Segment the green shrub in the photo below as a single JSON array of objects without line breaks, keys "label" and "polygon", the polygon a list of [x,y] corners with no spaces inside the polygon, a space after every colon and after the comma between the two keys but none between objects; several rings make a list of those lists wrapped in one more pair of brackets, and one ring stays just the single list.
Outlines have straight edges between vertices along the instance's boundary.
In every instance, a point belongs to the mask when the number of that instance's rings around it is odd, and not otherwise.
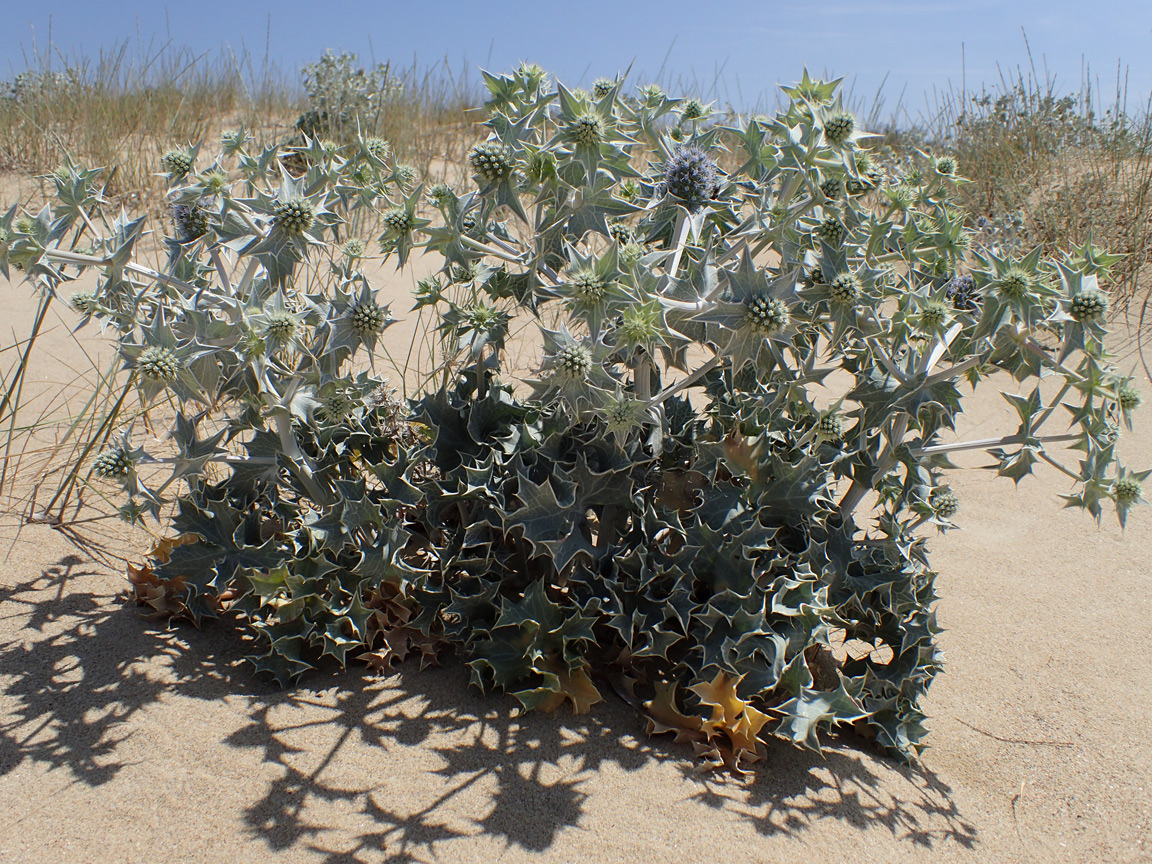
[{"label": "green shrub", "polygon": [[[676,731],[715,764],[739,768],[768,734],[817,748],[819,730],[850,723],[902,757],[915,755],[925,733],[919,701],[939,669],[934,583],[922,531],[948,528],[963,503],[943,478],[950,451],[978,447],[994,454],[1001,474],[1018,481],[1043,459],[1076,481],[1068,502],[1098,517],[1110,501],[1123,522],[1149,472],[1131,473],[1114,459],[1117,426],[1140,401],[1104,354],[1107,255],[1088,245],[1055,260],[971,252],[954,163],[914,175],[884,176],[864,149],[870,137],[840,105],[835,85],[803,77],[778,115],[729,127],[710,125],[708,108],[645,87],[637,99],[606,78],[593,95],[555,85],[535,66],[487,77],[491,134],[470,153],[475,189],[406,187],[372,141],[250,153],[233,137],[205,174],[171,172],[174,231],[163,273],[135,262],[144,222],[104,217],[94,174],[69,165],[54,176],[59,202],[39,214],[6,214],[0,262],[49,293],[87,269],[100,271],[98,289],[75,307],[117,334],[128,373],[145,400],[170,399],[176,412],[169,458],[132,448],[130,429],[91,462],[100,480],[124,485],[124,517],[138,520],[174,501],[171,535],[131,577],[139,599],[163,615],[233,616],[261,637],[255,666],[290,684],[327,656],[387,668],[413,654],[428,663],[452,647],[471,665],[474,683],[510,692],[527,708],[586,710],[609,686],[648,714],[650,732]],[[438,274],[419,283],[415,313],[435,316],[441,350],[433,383],[409,402],[395,396],[370,366],[392,320],[362,269],[363,243],[344,242],[341,225],[379,214],[379,250],[403,266],[415,248],[443,259]],[[1018,381],[1054,377],[1057,393],[1008,396],[1021,425],[998,441],[948,442],[965,393],[1000,370]],[[507,370],[513,320],[539,319],[537,374],[521,379]],[[81,224],[104,229],[89,255],[64,250],[62,241]],[[1041,429],[1062,406],[1072,411],[1072,431],[1046,437]],[[1079,451],[1078,467],[1064,467],[1048,449],[1060,441]],[[859,641],[875,650],[837,660],[840,640]]]}]

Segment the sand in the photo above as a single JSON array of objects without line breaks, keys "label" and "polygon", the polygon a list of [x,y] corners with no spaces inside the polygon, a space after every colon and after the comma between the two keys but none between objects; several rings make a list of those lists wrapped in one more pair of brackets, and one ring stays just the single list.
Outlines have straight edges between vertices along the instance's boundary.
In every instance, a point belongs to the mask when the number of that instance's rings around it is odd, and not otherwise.
[{"label": "sand", "polygon": [[[964,471],[951,478],[962,502],[958,530],[931,540],[947,665],[926,700],[932,744],[919,765],[904,767],[852,740],[829,739],[822,756],[773,741],[750,780],[694,775],[696,764],[688,747],[645,735],[643,719],[614,697],[579,718],[568,714],[516,716],[514,699],[476,692],[458,660],[420,674],[408,664],[386,678],[359,671],[315,673],[290,692],[252,676],[236,632],[209,624],[202,630],[147,621],[128,603],[121,555],[140,554],[149,538],[107,520],[79,525],[79,539],[46,525],[23,525],[8,498],[0,502],[0,551],[11,549],[0,573],[0,862],[239,862],[528,861],[588,862],[981,861],[1152,862],[1152,654],[1152,508],[1135,510],[1123,535],[1110,514],[1100,528],[1084,513],[1061,509],[1066,480],[1051,470],[1018,486],[984,471]],[[85,361],[61,322],[45,343],[32,378],[48,399]],[[979,437],[1012,430],[1004,402],[990,387],[969,400],[962,427]],[[32,307],[25,286],[0,287],[15,333],[23,333]],[[1135,467],[1152,466],[1152,438],[1146,431],[1126,436],[1120,454]],[[387,283],[406,315],[407,275]]]}]

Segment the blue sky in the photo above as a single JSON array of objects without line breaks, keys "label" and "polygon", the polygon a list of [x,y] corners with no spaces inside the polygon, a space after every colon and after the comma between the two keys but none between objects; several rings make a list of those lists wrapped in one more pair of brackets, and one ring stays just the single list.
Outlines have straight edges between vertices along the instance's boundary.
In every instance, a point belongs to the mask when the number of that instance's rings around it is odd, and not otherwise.
[{"label": "blue sky", "polygon": [[459,2],[358,2],[283,0],[276,3],[207,0],[178,4],[132,0],[44,0],[38,3],[10,4],[0,36],[0,78],[22,70],[34,46],[43,50],[50,40],[62,55],[95,57],[102,50],[131,39],[133,49],[156,48],[169,41],[200,53],[244,49],[259,62],[266,54],[294,80],[299,67],[329,48],[357,52],[362,60],[429,64],[446,59],[455,70],[480,66],[503,72],[522,59],[533,59],[574,85],[633,66],[633,80],[642,83],[664,69],[664,81],[694,81],[704,96],[750,109],[779,83],[795,80],[803,68],[846,76],[858,96],[869,99],[887,75],[883,93],[890,110],[903,91],[903,104],[914,114],[932,103],[932,92],[966,83],[969,89],[1029,66],[1024,30],[1040,77],[1054,76],[1061,92],[1079,91],[1087,69],[1109,99],[1115,92],[1118,62],[1127,70],[1130,109],[1142,107],[1152,89],[1152,3],[1130,0],[1090,3],[917,0],[794,0],[790,3],[721,0],[713,5],[675,0],[660,3],[498,0]]}]

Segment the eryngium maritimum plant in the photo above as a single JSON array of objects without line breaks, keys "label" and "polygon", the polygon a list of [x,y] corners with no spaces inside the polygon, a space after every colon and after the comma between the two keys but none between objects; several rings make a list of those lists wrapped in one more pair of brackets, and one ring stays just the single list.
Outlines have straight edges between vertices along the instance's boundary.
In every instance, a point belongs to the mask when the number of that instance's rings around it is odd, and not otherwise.
[{"label": "eryngium maritimum plant", "polygon": [[[413,654],[430,663],[454,650],[470,665],[476,685],[510,692],[527,708],[584,710],[610,692],[626,693],[656,732],[676,732],[715,764],[739,769],[771,734],[815,748],[824,729],[851,723],[900,756],[915,756],[926,733],[920,699],[939,670],[934,581],[922,531],[952,527],[965,508],[947,481],[950,452],[981,447],[1013,481],[1073,447],[1069,502],[1098,518],[1111,505],[1122,521],[1143,498],[1147,475],[1116,463],[1116,427],[1139,416],[1140,392],[1105,355],[1109,255],[1088,245],[1054,260],[971,249],[954,193],[962,179],[941,160],[885,177],[865,150],[870,137],[836,102],[836,84],[804,78],[778,115],[718,127],[705,107],[610,81],[588,94],[555,85],[535,66],[490,76],[489,135],[468,153],[472,185],[406,189],[408,178],[376,170],[388,149],[370,138],[339,154],[320,146],[250,153],[247,139],[231,140],[214,162],[212,189],[170,158],[171,205],[200,208],[194,231],[182,215],[164,269],[145,267],[134,253],[145,223],[75,208],[106,206],[97,188],[73,190],[38,216],[12,209],[1,220],[0,268],[55,294],[80,273],[97,270],[96,291],[76,296],[75,310],[118,334],[129,388],[177,407],[169,457],[117,446],[90,448],[91,483],[121,483],[129,519],[175,510],[168,540],[131,576],[141,602],[197,620],[227,610],[259,635],[255,666],[289,684],[323,661],[387,668]],[[391,318],[360,263],[366,250],[344,222],[401,264],[416,247],[442,264],[418,281],[413,315],[429,316],[440,345],[426,389],[403,401],[375,373]],[[994,441],[955,441],[952,428],[970,386],[1004,386],[1020,422]],[[537,371],[520,383],[508,369],[511,336],[538,316],[552,327],[515,346],[517,357],[536,351]],[[65,247],[80,222],[110,226],[84,255]],[[877,647],[863,658],[837,652],[843,639]],[[1041,373],[1064,384],[1051,402],[1035,384]],[[68,184],[93,184],[96,174],[70,169]],[[1048,433],[1050,419],[1072,417],[1072,429]]]}]

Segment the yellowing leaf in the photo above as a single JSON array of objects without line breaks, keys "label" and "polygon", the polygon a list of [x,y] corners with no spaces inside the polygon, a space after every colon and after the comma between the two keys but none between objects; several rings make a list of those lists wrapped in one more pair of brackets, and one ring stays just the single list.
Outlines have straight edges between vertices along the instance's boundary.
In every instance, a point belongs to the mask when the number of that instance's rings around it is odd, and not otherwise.
[{"label": "yellowing leaf", "polygon": [[677,683],[658,681],[654,684],[656,692],[654,698],[643,704],[650,716],[647,725],[647,734],[660,734],[666,732],[675,732],[677,742],[688,741],[699,741],[702,737],[702,718],[685,715],[678,710],[675,700]]},{"label": "yellowing leaf", "polygon": [[737,761],[744,751],[755,757],[759,731],[770,719],[768,715],[756,709],[739,697],[735,689],[741,678],[733,678],[721,671],[709,682],[702,682],[688,688],[698,695],[702,703],[712,708],[712,719],[703,722],[703,728],[710,736],[723,732],[730,739]]}]

